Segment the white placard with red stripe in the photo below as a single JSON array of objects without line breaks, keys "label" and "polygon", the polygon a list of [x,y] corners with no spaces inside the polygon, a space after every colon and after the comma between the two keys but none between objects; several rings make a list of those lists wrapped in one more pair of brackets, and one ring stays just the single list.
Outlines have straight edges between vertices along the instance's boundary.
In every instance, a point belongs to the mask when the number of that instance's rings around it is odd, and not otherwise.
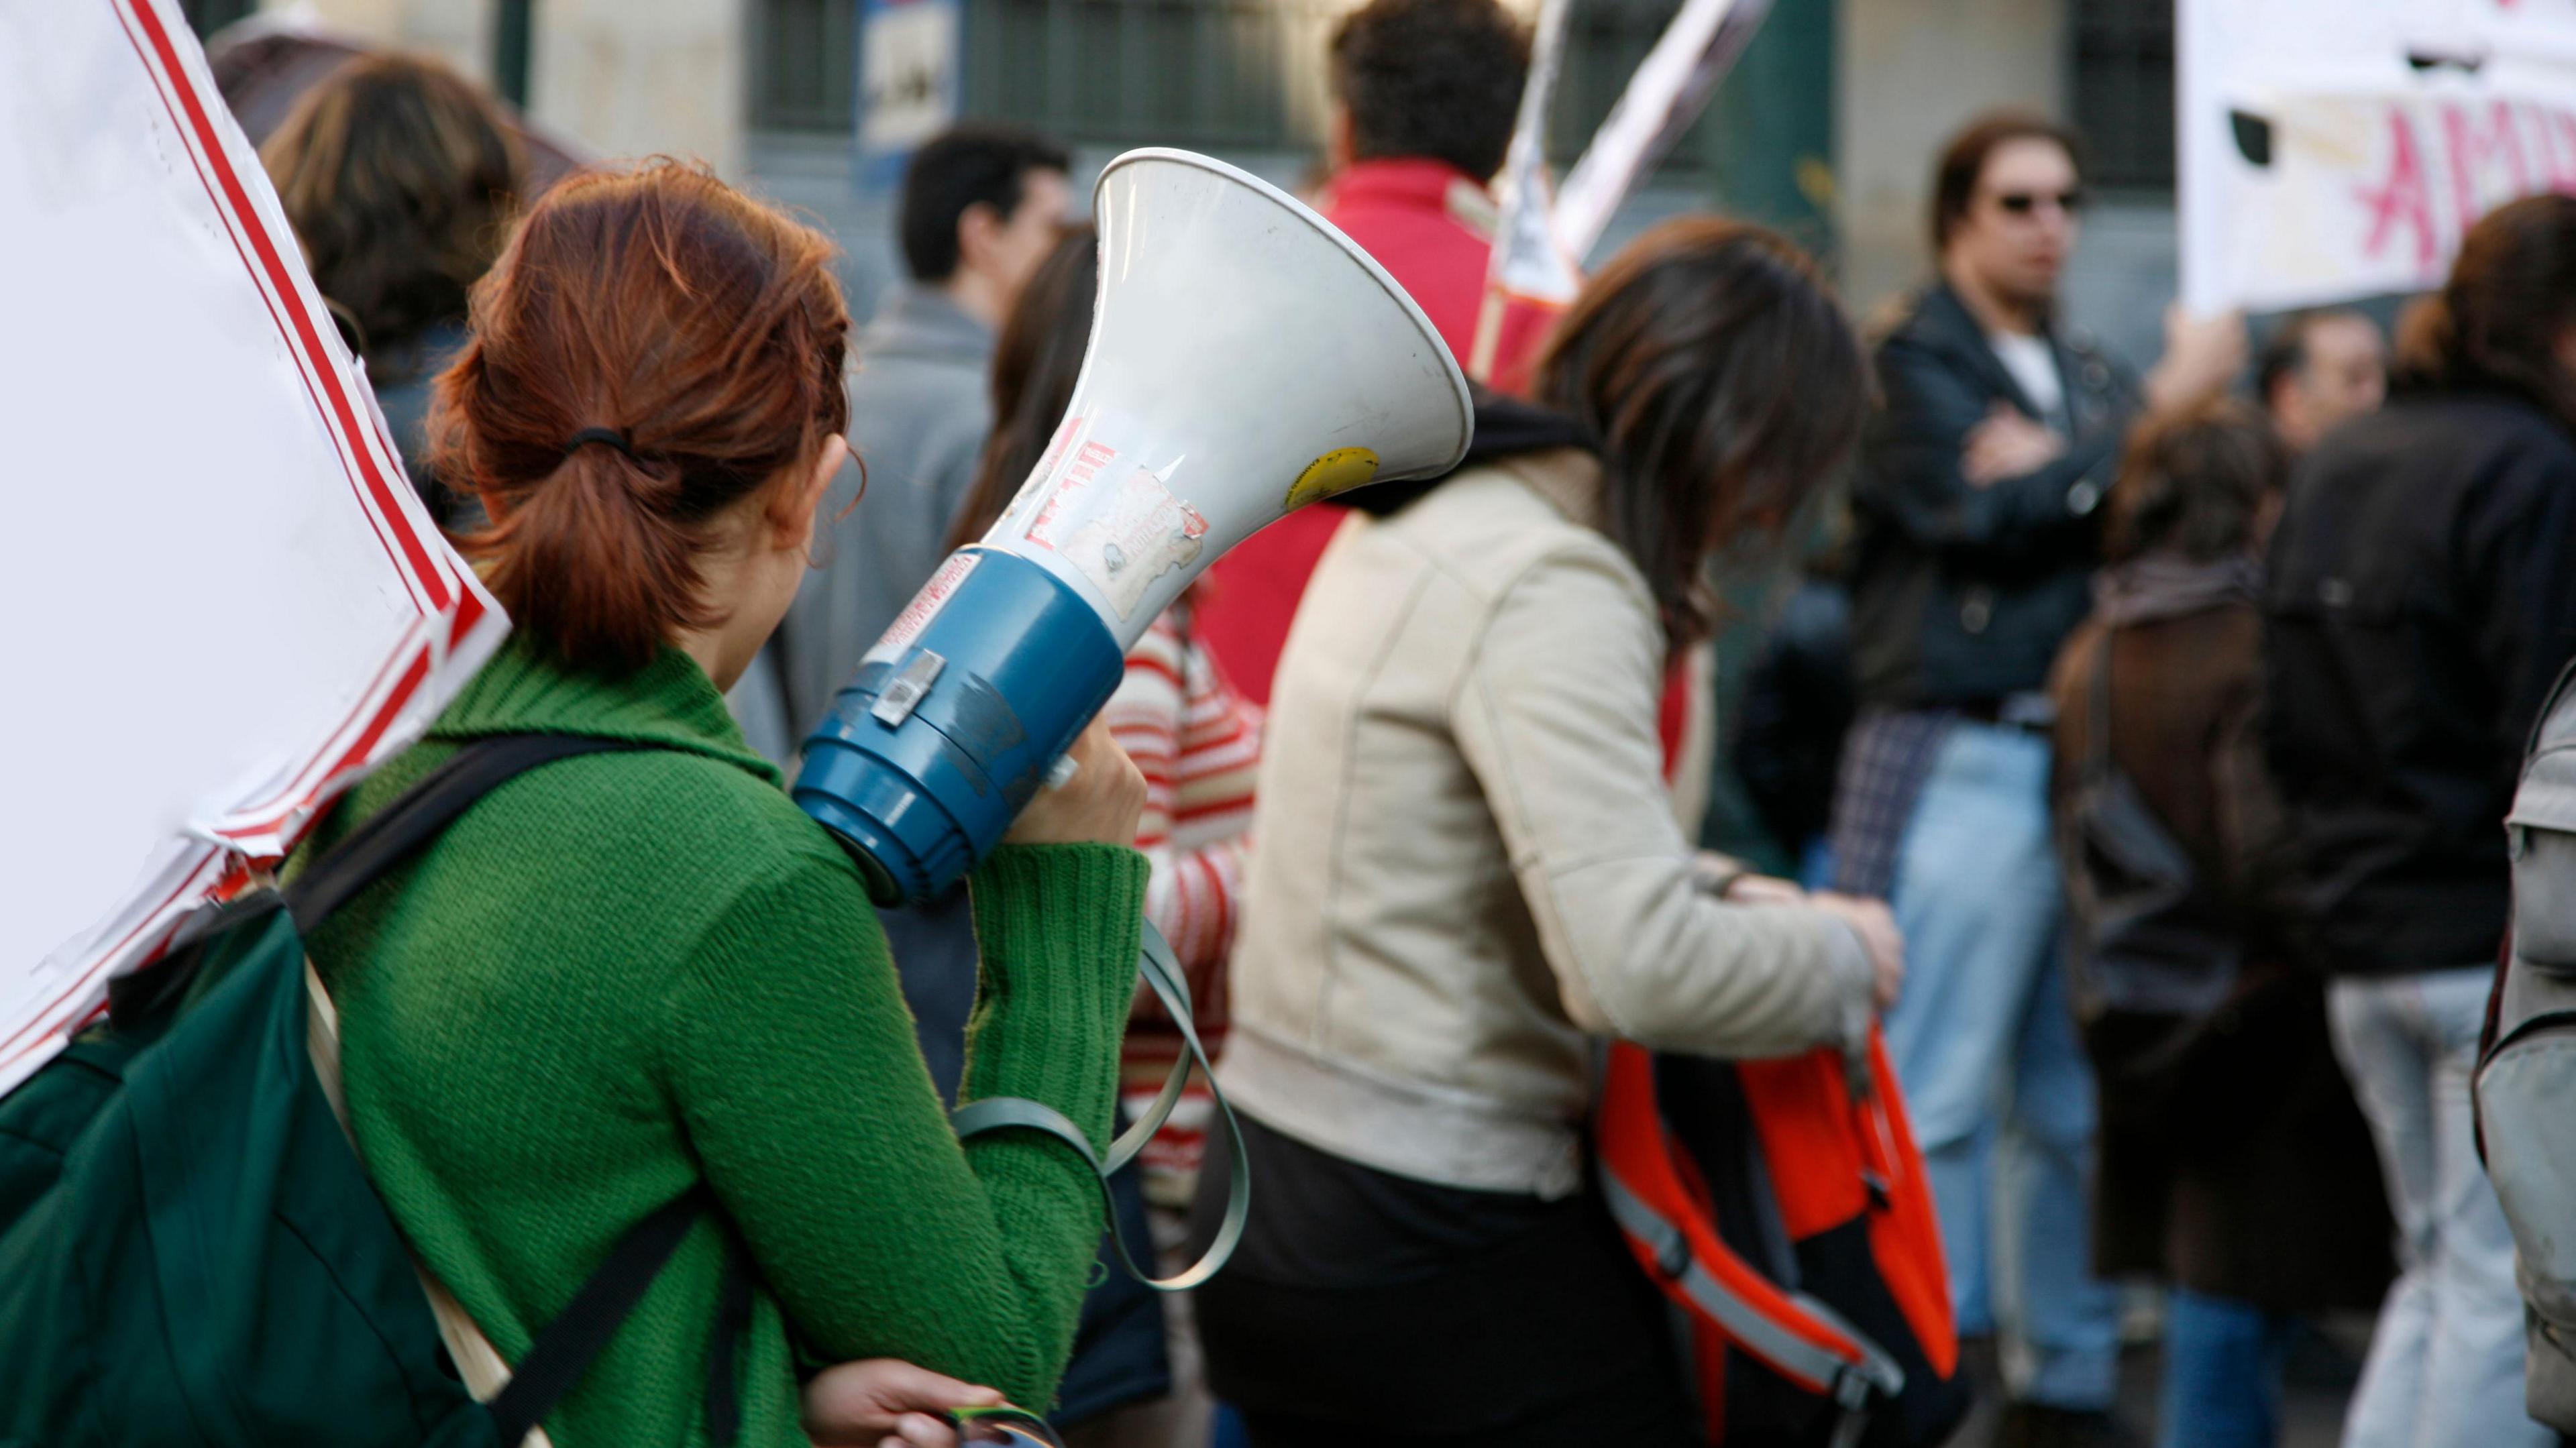
[{"label": "white placard with red stripe", "polygon": [[2181,281],[2184,301],[2196,310],[2285,308],[2440,286],[2467,228],[2506,200],[2546,190],[2576,192],[2576,0],[2182,0],[2177,7],[2177,127]]},{"label": "white placard with red stripe", "polygon": [[228,115],[176,6],[163,0],[60,0],[0,7],[0,259],[11,282],[9,345],[0,348],[0,435],[14,548],[0,579],[11,628],[12,701],[0,721],[0,825],[8,844],[0,903],[0,1091],[23,1079],[98,1009],[110,977],[155,959],[194,911],[240,887],[248,866],[283,855],[340,789],[414,737],[499,641],[507,622],[419,508],[359,369],[341,345],[253,151]]}]

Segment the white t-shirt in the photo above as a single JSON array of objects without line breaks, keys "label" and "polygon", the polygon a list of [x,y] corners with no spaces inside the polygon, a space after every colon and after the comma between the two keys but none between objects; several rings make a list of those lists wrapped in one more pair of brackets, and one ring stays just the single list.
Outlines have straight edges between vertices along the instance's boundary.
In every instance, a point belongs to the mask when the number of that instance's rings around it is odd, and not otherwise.
[{"label": "white t-shirt", "polygon": [[2039,411],[2039,421],[2065,432],[2063,386],[2052,346],[2044,336],[2001,333],[1989,335],[1991,348]]}]

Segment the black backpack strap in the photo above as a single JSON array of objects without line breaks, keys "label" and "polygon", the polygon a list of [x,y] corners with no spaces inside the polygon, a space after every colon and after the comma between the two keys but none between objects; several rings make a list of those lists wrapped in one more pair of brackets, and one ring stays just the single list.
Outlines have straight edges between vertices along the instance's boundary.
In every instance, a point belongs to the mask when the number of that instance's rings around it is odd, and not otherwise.
[{"label": "black backpack strap", "polygon": [[[531,733],[495,736],[471,742],[357,827],[283,892],[299,933],[305,933],[424,846],[489,792],[511,779],[546,764],[582,755],[653,747],[594,736]],[[713,1193],[702,1183],[657,1209],[624,1234],[559,1315],[542,1329],[498,1395],[487,1404],[499,1443],[516,1448],[583,1376],[695,1224],[714,1210]],[[729,1240],[706,1398],[712,1441],[721,1448],[732,1442],[739,1429],[738,1349],[749,1327],[752,1284],[748,1264]]]},{"label": "black backpack strap", "polygon": [[[713,1205],[711,1192],[702,1183],[656,1209],[623,1236],[566,1307],[538,1333],[531,1348],[514,1367],[509,1381],[487,1405],[499,1444],[515,1448],[575,1384],[608,1343],[692,1227]],[[715,1374],[730,1381],[733,1353],[727,1345],[718,1343]],[[715,1438],[721,1445],[730,1435]]]},{"label": "black backpack strap", "polygon": [[2117,626],[2106,624],[2100,632],[2096,655],[2088,677],[2087,692],[2087,748],[2080,775],[2089,784],[2100,784],[2114,772],[2111,735],[2112,725],[2112,652],[2118,632]]},{"label": "black backpack strap", "polygon": [[753,1277],[744,1249],[727,1233],[725,1272],[719,1288],[716,1330],[710,1345],[705,1411],[711,1443],[720,1448],[732,1444],[740,1428],[741,1400],[736,1356],[750,1329],[753,1303]]},{"label": "black backpack strap", "polygon": [[548,763],[579,755],[651,747],[618,740],[568,734],[511,734],[473,741],[360,825],[294,882],[284,893],[299,933],[306,933],[435,836],[488,792],[518,775]]}]

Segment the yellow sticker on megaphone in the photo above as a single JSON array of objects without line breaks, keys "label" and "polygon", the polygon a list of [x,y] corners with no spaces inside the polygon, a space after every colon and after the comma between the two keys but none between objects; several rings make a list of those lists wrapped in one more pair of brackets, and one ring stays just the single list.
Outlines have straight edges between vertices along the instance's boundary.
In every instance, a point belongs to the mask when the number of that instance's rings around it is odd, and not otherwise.
[{"label": "yellow sticker on megaphone", "polygon": [[1373,479],[1379,467],[1379,457],[1373,450],[1363,447],[1347,447],[1330,451],[1312,461],[1301,473],[1286,496],[1285,507],[1290,510],[1362,485]]}]

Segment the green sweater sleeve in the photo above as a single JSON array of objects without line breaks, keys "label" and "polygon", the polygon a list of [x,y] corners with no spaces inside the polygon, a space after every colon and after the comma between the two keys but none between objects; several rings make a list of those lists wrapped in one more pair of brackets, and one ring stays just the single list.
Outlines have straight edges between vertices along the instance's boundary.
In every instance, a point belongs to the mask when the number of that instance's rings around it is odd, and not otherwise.
[{"label": "green sweater sleeve", "polygon": [[[740,898],[709,931],[661,1016],[663,1070],[705,1174],[803,1341],[829,1361],[891,1356],[998,1389],[1025,1406],[1046,1406],[1068,1356],[1084,1281],[1103,1226],[1091,1169],[1063,1145],[1015,1132],[961,1149],[927,1075],[879,925],[846,871],[813,858]],[[983,949],[983,984],[969,1053],[972,1090],[1039,1099],[1105,1140],[1148,868],[1141,854],[1108,846],[1003,847],[970,882]]]}]

